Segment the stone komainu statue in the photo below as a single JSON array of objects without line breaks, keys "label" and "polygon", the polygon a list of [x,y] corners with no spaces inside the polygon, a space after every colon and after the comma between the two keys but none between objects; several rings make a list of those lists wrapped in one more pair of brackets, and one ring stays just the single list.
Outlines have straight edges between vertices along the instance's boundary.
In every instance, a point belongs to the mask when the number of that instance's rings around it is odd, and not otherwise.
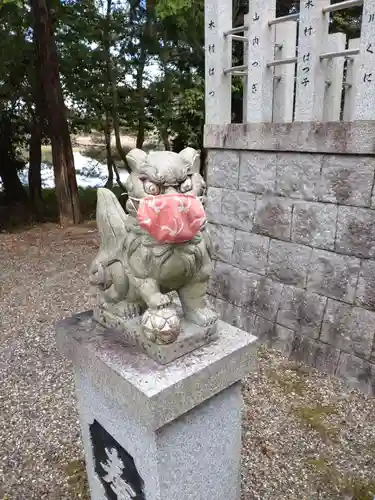
[{"label": "stone komainu statue", "polygon": [[186,148],[178,154],[166,151],[146,153],[138,148],[128,152],[127,158],[131,171],[126,183],[127,193],[126,214],[113,193],[105,188],[98,189],[97,223],[101,241],[100,248],[91,268],[91,283],[97,287],[102,307],[116,316],[127,319],[142,315],[143,332],[147,339],[160,344],[166,344],[175,341],[181,329],[181,315],[177,313],[177,307],[172,301],[170,292],[177,291],[185,320],[201,327],[208,327],[216,323],[217,314],[206,306],[205,299],[208,281],[212,270],[210,237],[207,229],[204,207],[205,184],[199,172],[199,155],[193,148]]}]

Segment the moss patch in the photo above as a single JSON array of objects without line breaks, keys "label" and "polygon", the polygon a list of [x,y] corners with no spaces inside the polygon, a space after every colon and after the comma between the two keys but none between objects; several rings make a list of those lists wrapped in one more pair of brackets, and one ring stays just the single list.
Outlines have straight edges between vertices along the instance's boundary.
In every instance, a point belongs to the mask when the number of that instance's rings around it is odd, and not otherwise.
[{"label": "moss patch", "polygon": [[318,482],[323,485],[329,491],[333,498],[341,499],[344,498],[349,498],[352,500],[373,500],[375,496],[375,481],[370,480],[370,481],[360,477],[341,473],[327,457],[323,456],[320,456],[316,458],[308,458],[306,462],[310,468],[313,474],[317,476]]},{"label": "moss patch", "polygon": [[68,463],[64,468],[66,475],[70,493],[76,497],[74,498],[85,500],[90,500],[90,497],[85,464],[84,460],[75,460]]},{"label": "moss patch", "polygon": [[266,375],[269,379],[273,381],[286,393],[292,393],[300,395],[303,394],[306,389],[306,374],[298,373],[294,372],[288,373],[285,372],[279,373],[273,370],[271,368],[266,371]]},{"label": "moss patch", "polygon": [[340,428],[328,424],[323,420],[327,417],[337,414],[337,411],[334,406],[317,405],[314,407],[298,407],[294,409],[295,414],[303,423],[307,425],[312,429],[318,432],[322,438],[327,439],[335,439],[340,432]]}]

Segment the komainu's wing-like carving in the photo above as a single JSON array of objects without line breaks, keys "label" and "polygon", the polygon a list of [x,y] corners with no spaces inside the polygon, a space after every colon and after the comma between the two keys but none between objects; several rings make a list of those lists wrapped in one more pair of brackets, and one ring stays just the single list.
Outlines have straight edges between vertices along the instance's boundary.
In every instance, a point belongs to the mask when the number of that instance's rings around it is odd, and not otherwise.
[{"label": "komainu's wing-like carving", "polygon": [[101,248],[113,250],[124,237],[126,232],[127,217],[114,193],[108,189],[104,188],[99,188],[97,192],[97,211],[96,213],[98,229],[101,240]]},{"label": "komainu's wing-like carving", "polygon": [[118,301],[123,299],[126,294],[129,286],[123,263],[121,256],[121,252],[126,234],[127,216],[113,192],[105,188],[99,188],[97,194],[97,210],[96,214],[98,231],[100,236],[100,247],[97,255],[91,267],[91,276],[90,280],[92,284],[98,286],[100,290],[104,293],[106,301]]}]

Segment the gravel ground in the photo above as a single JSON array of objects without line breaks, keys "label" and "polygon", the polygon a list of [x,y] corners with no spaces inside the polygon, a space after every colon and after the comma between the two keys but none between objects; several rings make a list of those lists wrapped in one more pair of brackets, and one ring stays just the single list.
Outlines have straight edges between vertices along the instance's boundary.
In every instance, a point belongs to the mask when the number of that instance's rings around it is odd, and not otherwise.
[{"label": "gravel ground", "polygon": [[[87,281],[88,266],[97,248],[96,232],[89,226],[63,230],[50,225],[12,234],[0,233],[0,315],[1,330],[0,361],[0,500],[68,500],[84,498],[85,479],[81,469],[82,453],[70,364],[58,355],[55,345],[53,322],[70,314],[90,308],[91,299]],[[244,382],[243,465],[243,500],[258,499],[353,499],[357,500],[372,499],[375,495],[375,401],[347,388],[341,382],[285,360],[277,353],[260,348],[259,353],[259,370]]]}]

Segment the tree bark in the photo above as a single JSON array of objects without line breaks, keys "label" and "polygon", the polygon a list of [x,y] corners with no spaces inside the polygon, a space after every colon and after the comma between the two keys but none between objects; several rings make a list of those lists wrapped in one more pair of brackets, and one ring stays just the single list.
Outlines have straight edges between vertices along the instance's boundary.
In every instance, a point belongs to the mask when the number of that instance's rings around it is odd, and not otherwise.
[{"label": "tree bark", "polygon": [[146,62],[146,51],[143,45],[142,45],[139,63],[137,72],[136,81],[137,92],[138,108],[138,129],[136,141],[136,148],[142,149],[145,138],[145,127],[146,123],[145,112],[145,91],[143,83],[144,70]]},{"label": "tree bark", "polygon": [[159,134],[162,140],[165,150],[168,151],[171,149],[170,144],[168,132],[165,128],[160,128],[159,130]]},{"label": "tree bark", "polygon": [[138,120],[138,129],[136,141],[136,148],[142,149],[145,138],[145,122],[144,117],[140,116]]},{"label": "tree bark", "polygon": [[104,133],[106,149],[106,157],[108,172],[108,178],[105,187],[111,189],[113,186],[113,178],[114,180],[113,169],[111,149],[111,127],[109,113],[107,109],[106,113],[106,117],[104,127]]},{"label": "tree bark", "polygon": [[45,100],[49,134],[51,140],[57,202],[61,225],[76,224],[81,221],[81,217],[79,205],[78,190],[75,172],[73,154],[59,72],[59,63],[57,50],[53,32],[53,23],[49,0],[30,0],[37,55],[40,66],[41,76],[41,83]]},{"label": "tree bark", "polygon": [[111,18],[112,0],[107,0],[106,19],[106,28],[104,32],[103,41],[107,75],[108,92],[107,111],[110,110],[112,118],[113,132],[114,130],[115,138],[116,148],[123,163],[126,169],[131,172],[126,159],[126,154],[122,147],[120,133],[120,126],[118,116],[118,93],[112,59],[110,51],[112,39],[111,38]]},{"label": "tree bark", "polygon": [[116,179],[117,182],[120,188],[125,192],[126,192],[126,188],[125,187],[122,183],[120,178],[119,171],[113,159],[112,160],[112,165],[115,173]]},{"label": "tree bark", "polygon": [[41,168],[42,154],[41,156],[42,133],[40,120],[39,116],[35,115],[31,130],[31,135],[29,145],[29,169],[28,173],[29,191],[29,195],[37,218],[39,219],[42,214],[43,208],[42,189]]},{"label": "tree bark", "polygon": [[43,211],[42,186],[41,172],[42,154],[41,150],[43,131],[45,128],[45,107],[43,92],[40,84],[41,80],[41,69],[40,62],[37,51],[36,34],[34,29],[33,36],[33,57],[30,62],[28,70],[29,81],[32,91],[33,100],[35,109],[29,107],[32,118],[30,139],[29,144],[29,169],[28,173],[29,193],[33,209],[37,219],[40,219]]},{"label": "tree bark", "polygon": [[29,202],[27,193],[22,184],[18,176],[17,171],[13,163],[13,161],[6,158],[2,158],[2,156],[0,153],[0,176],[2,180],[4,189],[6,202],[12,204],[21,203],[25,203]]},{"label": "tree bark", "polygon": [[116,148],[123,163],[126,169],[130,172],[130,169],[127,162],[126,158],[126,154],[123,148],[122,148],[120,132],[120,128],[118,116],[118,93],[111,59],[108,62],[108,66],[111,80],[112,92],[112,113],[113,127],[115,135]]},{"label": "tree bark", "polygon": [[27,192],[23,186],[17,173],[17,169],[23,166],[22,162],[17,160],[12,143],[12,136],[13,132],[12,127],[12,119],[3,115],[0,121],[0,177],[2,181],[6,202],[11,204],[20,202],[25,203],[29,201]]}]

